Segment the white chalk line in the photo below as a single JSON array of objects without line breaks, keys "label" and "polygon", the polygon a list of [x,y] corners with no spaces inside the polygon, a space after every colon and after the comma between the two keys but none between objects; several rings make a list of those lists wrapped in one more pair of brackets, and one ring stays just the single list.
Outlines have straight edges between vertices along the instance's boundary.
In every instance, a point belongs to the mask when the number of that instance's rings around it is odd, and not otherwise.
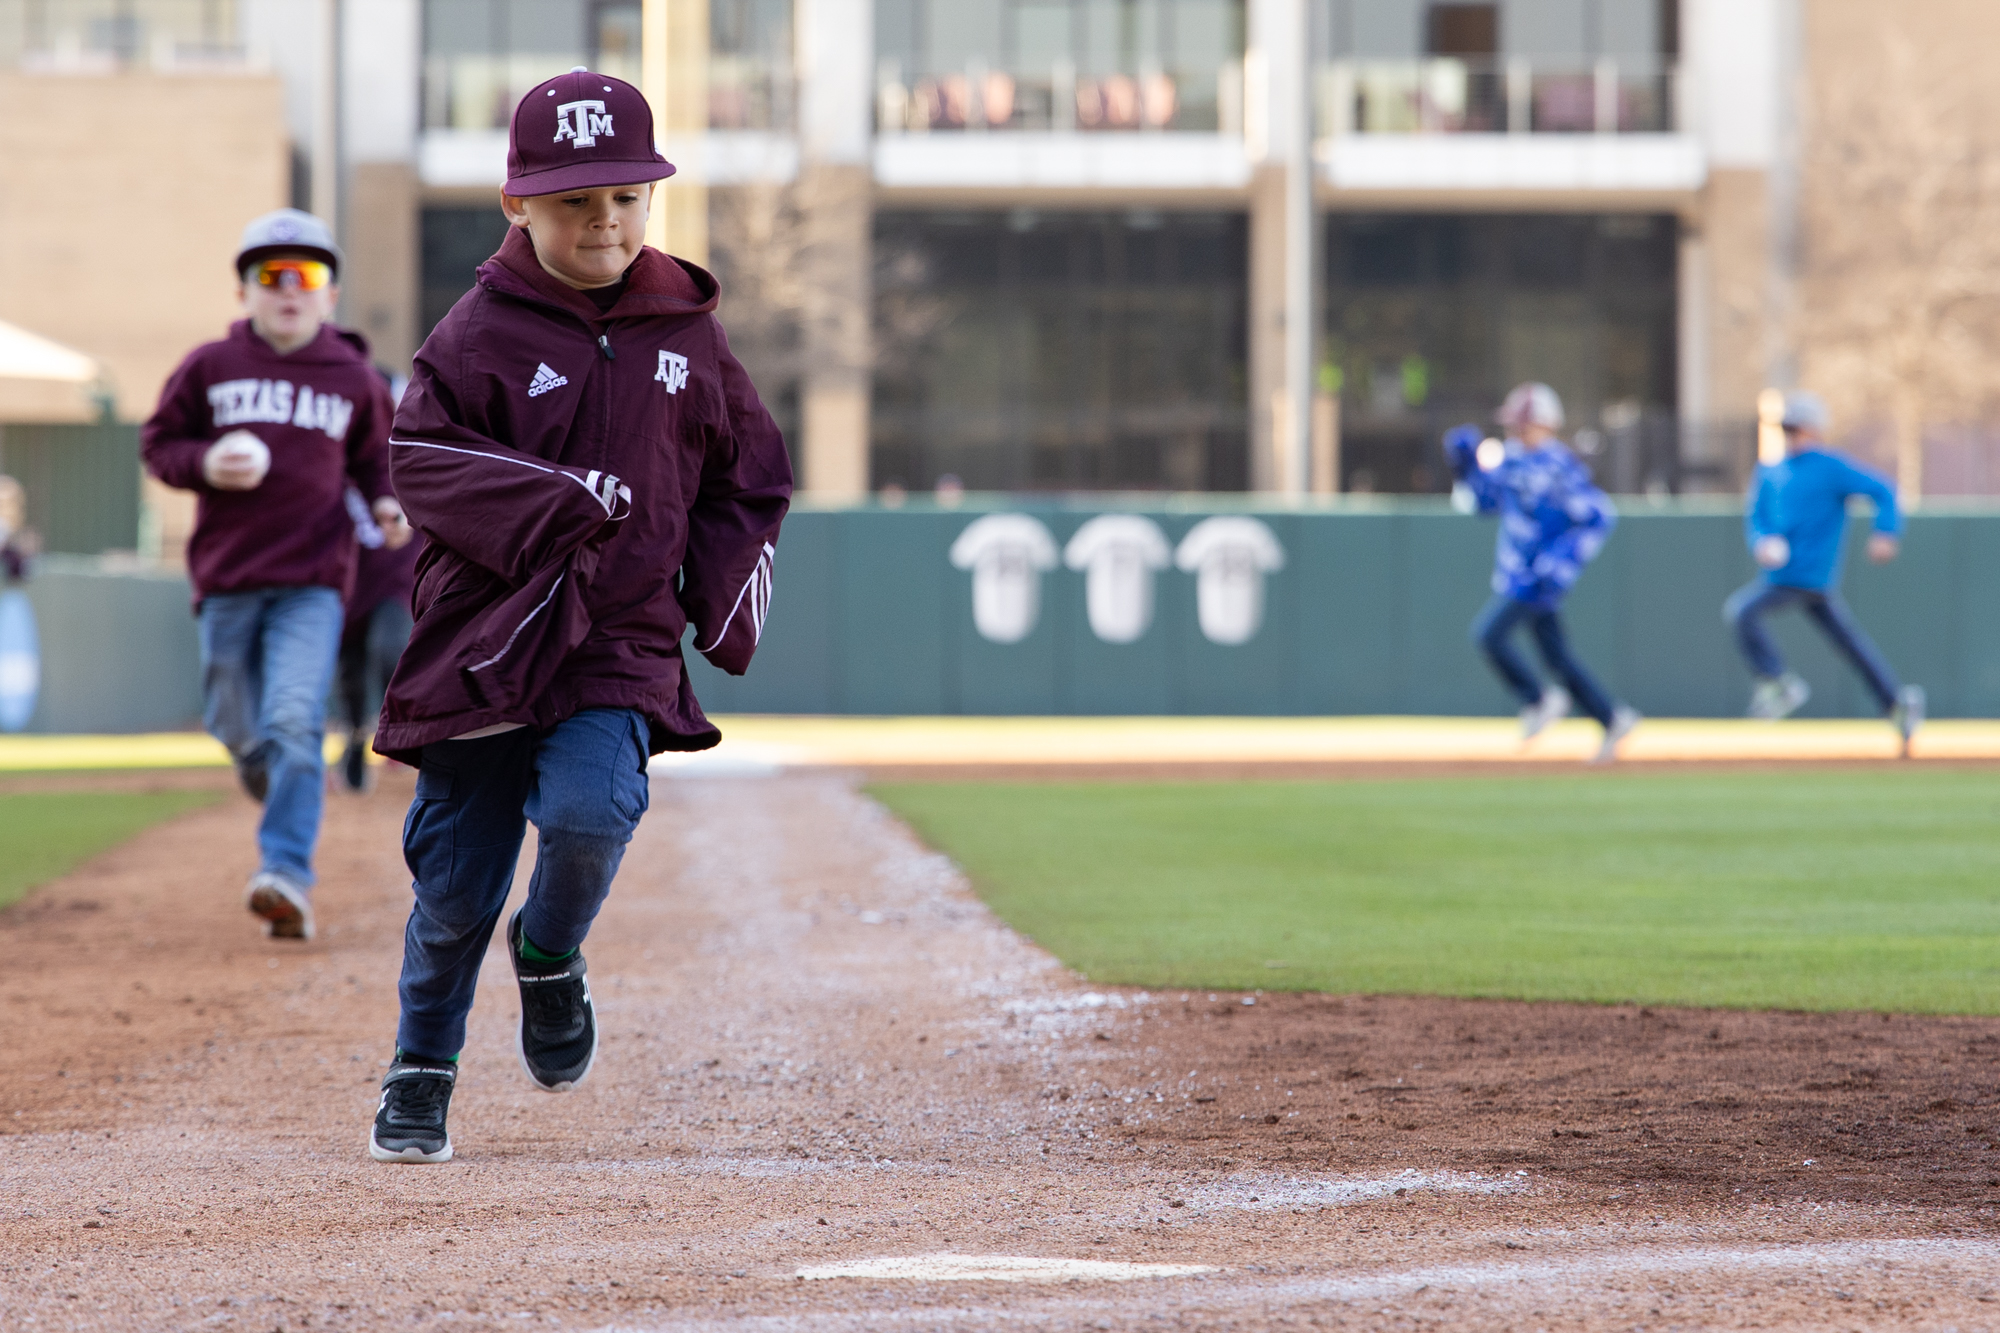
[{"label": "white chalk line", "polygon": [[1387,1177],[1346,1177],[1306,1178],[1241,1174],[1215,1186],[1189,1188],[1185,1206],[1198,1213],[1222,1209],[1249,1211],[1286,1211],[1294,1209],[1346,1207],[1401,1195],[1443,1193],[1485,1195],[1516,1194],[1527,1188],[1526,1172],[1507,1177],[1490,1177],[1475,1173],[1439,1171],[1428,1172],[1411,1169]]},{"label": "white chalk line", "polygon": [[800,1267],[795,1276],[804,1280],[864,1279],[882,1281],[984,1281],[1044,1283],[1086,1281],[1120,1282],[1187,1276],[1218,1271],[1214,1266],[1127,1262],[1029,1256],[934,1254],[888,1257]]},{"label": "white chalk line", "polygon": [[[1192,1275],[1189,1285],[1174,1285],[1174,1310],[1184,1313],[1251,1309],[1277,1310],[1300,1304],[1383,1300],[1422,1294],[1448,1294],[1522,1285],[1540,1300],[1557,1284],[1569,1284],[1564,1296],[1571,1302],[1605,1288],[1604,1281],[1682,1276],[1721,1277],[1820,1270],[1829,1279],[1851,1280],[1858,1268],[1886,1269],[1883,1275],[1933,1281],[1944,1273],[1987,1279],[2000,1272],[2000,1242],[1947,1239],[1907,1239],[1806,1244],[1672,1249],[1611,1247],[1575,1258],[1429,1266],[1353,1277],[1263,1280],[1254,1275],[1224,1270]],[[675,1319],[604,1326],[595,1333],[721,1333],[784,1333],[797,1328],[820,1333],[901,1326],[994,1328],[1044,1322],[1052,1311],[1046,1298],[1023,1305],[874,1310],[861,1313],[805,1312],[726,1318]],[[1064,1298],[1059,1308],[1065,1315],[1130,1315],[1133,1307],[1112,1298]]]}]

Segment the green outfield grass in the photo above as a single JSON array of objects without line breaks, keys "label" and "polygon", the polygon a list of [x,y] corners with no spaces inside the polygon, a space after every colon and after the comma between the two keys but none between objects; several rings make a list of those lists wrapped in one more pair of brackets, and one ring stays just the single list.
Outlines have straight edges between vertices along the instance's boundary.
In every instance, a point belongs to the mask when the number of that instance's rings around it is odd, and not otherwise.
[{"label": "green outfield grass", "polygon": [[17,793],[0,794],[0,910],[8,907],[34,888],[69,871],[79,863],[154,824],[221,799],[222,792],[198,791]]},{"label": "green outfield grass", "polygon": [[1595,775],[1324,782],[996,783],[883,784],[870,789],[932,845],[954,857],[999,915],[1095,981],[1152,987],[1301,989],[1751,1007],[2000,1014],[2000,772],[1887,767],[1840,771]]}]

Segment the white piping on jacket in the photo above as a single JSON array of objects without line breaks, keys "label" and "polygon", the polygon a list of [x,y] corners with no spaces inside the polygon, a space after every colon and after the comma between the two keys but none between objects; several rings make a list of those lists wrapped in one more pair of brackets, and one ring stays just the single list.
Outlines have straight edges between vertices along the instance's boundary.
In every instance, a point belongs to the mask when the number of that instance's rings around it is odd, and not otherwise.
[{"label": "white piping on jacket", "polygon": [[460,454],[523,467],[567,479],[585,488],[610,516],[614,511],[614,497],[630,500],[630,490],[613,477],[606,477],[607,485],[601,488],[597,484],[602,473],[593,469],[585,479],[557,468],[486,452],[426,442],[391,438],[388,444],[395,446],[430,449]]},{"label": "white piping on jacket", "polygon": [[770,543],[766,542],[755,566],[713,641],[704,649],[697,640],[697,650],[706,653],[717,647],[726,635],[736,613],[748,595],[751,601],[750,613],[753,629],[753,648],[761,642],[761,633],[766,621],[774,587],[774,569],[775,551]]},{"label": "white piping on jacket", "polygon": [[567,573],[558,575],[548,594],[514,629],[501,649],[491,658],[467,669],[469,673],[475,673],[493,665],[502,659],[511,649],[519,635],[534,618],[552,601]]}]

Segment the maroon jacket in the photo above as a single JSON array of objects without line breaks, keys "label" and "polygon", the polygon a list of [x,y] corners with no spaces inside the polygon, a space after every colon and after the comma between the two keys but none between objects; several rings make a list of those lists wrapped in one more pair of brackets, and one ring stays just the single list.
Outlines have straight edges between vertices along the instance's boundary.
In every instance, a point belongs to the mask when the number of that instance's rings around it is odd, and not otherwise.
[{"label": "maroon jacket", "polygon": [[345,496],[356,534],[358,547],[355,577],[346,605],[343,639],[365,631],[376,608],[393,601],[407,606],[413,591],[416,564],[424,543],[420,537],[395,550],[388,547],[382,529],[375,523],[369,506],[351,487]]},{"label": "maroon jacket", "polygon": [[[206,596],[268,588],[326,586],[346,593],[354,577],[356,540],[343,494],[350,481],[370,502],[390,494],[385,442],[393,412],[386,385],[370,363],[366,341],[358,334],[326,325],[313,342],[288,355],[280,355],[242,320],[232,325],[227,338],[195,348],[171,376],[141,436],[144,465],[162,483],[196,492],[200,499],[187,557],[197,605]],[[260,486],[247,492],[212,489],[202,476],[202,456],[217,439],[237,427],[253,432],[271,449],[271,468]]]},{"label": "maroon jacket", "polygon": [[619,707],[640,710],[650,721],[652,751],[708,749],[721,738],[693,697],[683,670],[680,642],[691,621],[698,650],[732,675],[745,671],[759,639],[771,595],[774,548],[793,484],[785,443],[712,315],[719,290],[708,272],[646,248],[627,271],[625,290],[607,313],[539,268],[525,234],[515,229],[420,350],[391,435],[395,492],[429,543],[418,565],[412,638],[389,684],[375,748],[414,765],[424,744],[503,722],[547,728],[584,708]]}]

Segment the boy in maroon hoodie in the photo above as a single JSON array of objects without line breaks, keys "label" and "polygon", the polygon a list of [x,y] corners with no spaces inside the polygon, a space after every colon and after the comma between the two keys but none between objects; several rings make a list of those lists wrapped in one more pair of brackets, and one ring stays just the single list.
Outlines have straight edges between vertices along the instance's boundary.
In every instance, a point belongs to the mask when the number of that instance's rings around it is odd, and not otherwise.
[{"label": "boy in maroon hoodie", "polygon": [[342,623],[342,600],[355,572],[355,531],[343,497],[351,481],[390,540],[402,544],[411,535],[388,484],[385,444],[392,408],[361,336],[329,325],[342,256],[323,222],[287,208],[258,218],[246,228],[235,262],[246,317],[225,338],[194,349],[170,378],[141,436],[145,466],[163,483],[198,493],[197,521],[187,552],[201,640],[205,728],[228,748],[245,789],[265,807],[259,831],[260,867],[248,883],[246,902],[274,938],[310,939],[314,931],[312,860],[324,801],[324,710]]},{"label": "boy in maroon hoodie", "polygon": [[390,439],[395,488],[428,543],[418,564],[412,636],[389,685],[375,748],[420,770],[403,842],[416,896],[406,935],[397,1044],[370,1137],[370,1156],[385,1162],[445,1162],[453,1153],[445,1121],[479,966],[507,897],[528,821],[538,828],[538,858],[525,903],[505,929],[522,1001],[516,1053],[534,1086],[553,1093],[572,1089],[590,1072],[598,1036],[580,948],[648,801],[646,766],[651,753],[707,749],[721,738],[691,694],[680,653],[685,631],[711,663],[738,675],[748,667],[770,602],[774,548],[793,482],[784,442],[714,319],[718,285],[705,270],[642,245],[653,184],[675,171],[654,149],[650,109],[631,85],[579,68],[530,90],[514,113],[502,207],[511,225],[503,246],[421,348]]}]

